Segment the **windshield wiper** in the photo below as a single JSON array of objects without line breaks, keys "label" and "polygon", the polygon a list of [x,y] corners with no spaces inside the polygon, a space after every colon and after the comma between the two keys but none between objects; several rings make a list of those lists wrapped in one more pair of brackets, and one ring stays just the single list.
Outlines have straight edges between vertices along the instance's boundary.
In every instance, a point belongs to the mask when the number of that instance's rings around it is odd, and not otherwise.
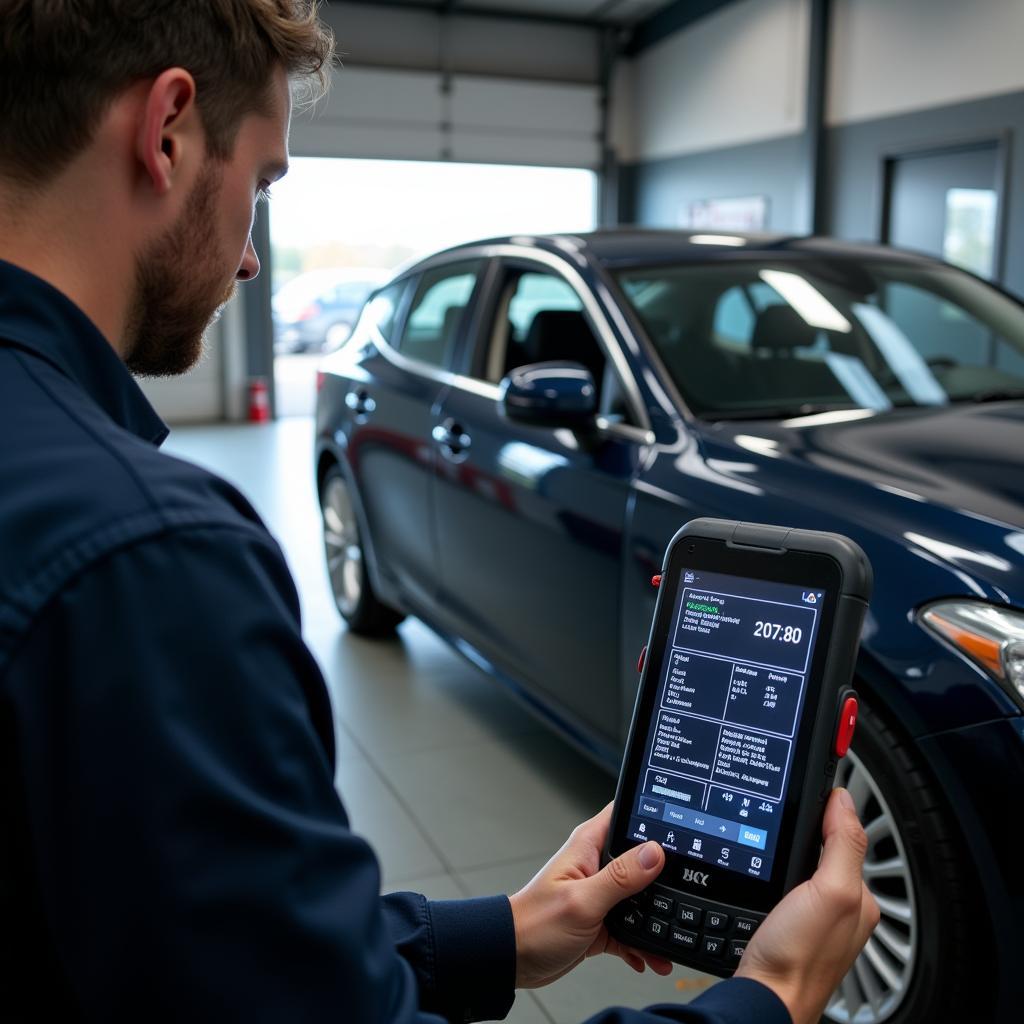
[{"label": "windshield wiper", "polygon": [[763,419],[789,419],[829,412],[856,410],[860,407],[842,404],[808,404],[796,406],[786,406],[728,410],[710,410],[699,415],[701,419],[712,421],[760,420]]}]

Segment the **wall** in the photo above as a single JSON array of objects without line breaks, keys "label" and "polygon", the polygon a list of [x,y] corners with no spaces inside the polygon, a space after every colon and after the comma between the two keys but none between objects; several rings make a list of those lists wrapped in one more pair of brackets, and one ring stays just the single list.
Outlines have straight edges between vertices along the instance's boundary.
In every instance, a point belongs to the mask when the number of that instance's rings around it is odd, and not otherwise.
[{"label": "wall", "polygon": [[1024,296],[1024,65],[1019,46],[1024,36],[1024,4],[1017,0],[977,0],[969,5],[948,0],[835,0],[826,140],[828,232],[841,238],[877,240],[883,199],[882,169],[885,158],[915,150],[936,149],[967,141],[994,139],[1004,144],[1009,172],[1006,202],[1006,264],[1002,284]]},{"label": "wall", "polygon": [[709,198],[760,195],[768,196],[768,227],[774,230],[795,230],[806,218],[802,169],[802,152],[799,139],[785,137],[758,143],[625,166],[620,173],[623,200],[619,203],[623,222],[665,227],[680,227],[691,202]]},{"label": "wall", "polygon": [[829,93],[826,118],[830,124],[848,123],[950,104],[1024,89],[1024,62],[1020,53],[1024,36],[1024,4],[1019,0],[879,0],[833,0]]},{"label": "wall", "polygon": [[885,158],[914,150],[924,150],[971,140],[998,139],[1009,149],[1009,179],[1007,205],[1004,286],[1024,297],[1024,91],[882,118],[829,127],[826,133],[827,194],[826,199],[828,233],[850,240],[878,240],[883,196],[882,166]]},{"label": "wall", "polygon": [[240,301],[235,299],[225,307],[222,318],[208,331],[203,360],[191,371],[179,377],[167,378],[139,379],[139,384],[158,413],[168,422],[174,424],[193,423],[244,418],[246,406],[246,390],[247,379],[244,324]]},{"label": "wall", "polygon": [[[1019,46],[1024,37],[1024,1],[1010,0],[833,0],[826,109],[824,206],[827,232],[845,239],[877,240],[880,226],[883,159],[916,149],[937,148],[971,140],[998,139],[1005,145],[1008,174],[1005,286],[1024,295],[1024,65]],[[683,206],[693,199],[746,194],[769,195],[771,229],[801,231],[808,229],[806,157],[802,137],[804,110],[793,84],[801,82],[807,59],[808,0],[741,0],[645,50],[617,70],[613,95],[613,136],[620,159],[620,218],[650,225],[676,226]]]},{"label": "wall", "polygon": [[807,33],[807,0],[741,0],[696,23],[691,29],[677,33],[634,58],[635,153],[624,153],[625,160],[652,160],[717,149],[801,132],[804,119],[804,73]]},{"label": "wall", "polygon": [[224,414],[221,373],[222,355],[220,348],[220,330],[214,329],[211,333],[204,356],[198,365],[188,373],[175,378],[140,378],[138,382],[155,409],[165,421],[175,424],[209,422],[222,419]]},{"label": "wall", "polygon": [[806,184],[800,171],[805,101],[809,11],[807,0],[739,0],[620,64],[613,79],[611,137],[622,167],[620,211],[623,219],[665,227],[680,226],[680,214],[694,200],[765,194],[769,203],[768,228],[799,231],[806,221]]}]

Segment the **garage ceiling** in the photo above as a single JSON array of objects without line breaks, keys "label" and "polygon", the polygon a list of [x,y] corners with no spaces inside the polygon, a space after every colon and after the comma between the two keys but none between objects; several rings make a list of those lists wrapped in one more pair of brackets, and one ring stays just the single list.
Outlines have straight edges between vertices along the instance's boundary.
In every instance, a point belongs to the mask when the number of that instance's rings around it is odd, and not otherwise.
[{"label": "garage ceiling", "polygon": [[487,13],[549,18],[560,20],[576,21],[582,24],[604,23],[624,26],[637,24],[669,5],[673,0],[376,0],[381,5],[427,9],[448,13]]}]

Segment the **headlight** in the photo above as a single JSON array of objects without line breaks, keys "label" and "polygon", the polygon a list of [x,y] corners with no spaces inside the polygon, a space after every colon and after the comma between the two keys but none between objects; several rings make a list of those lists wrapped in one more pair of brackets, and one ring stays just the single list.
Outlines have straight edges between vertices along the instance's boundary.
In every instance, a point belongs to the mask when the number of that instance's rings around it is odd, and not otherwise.
[{"label": "headlight", "polygon": [[996,678],[1018,706],[1024,711],[1024,613],[968,599],[951,599],[937,602],[926,607],[918,615],[919,621],[933,632],[949,642],[961,652]]}]

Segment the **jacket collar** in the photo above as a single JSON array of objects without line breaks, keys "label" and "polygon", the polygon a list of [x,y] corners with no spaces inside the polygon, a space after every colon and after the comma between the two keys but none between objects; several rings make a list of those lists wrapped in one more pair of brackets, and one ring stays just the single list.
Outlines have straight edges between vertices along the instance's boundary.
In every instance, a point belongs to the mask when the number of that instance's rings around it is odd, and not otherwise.
[{"label": "jacket collar", "polygon": [[91,320],[64,294],[37,276],[0,259],[0,345],[13,345],[27,350],[46,360],[73,381],[99,405],[114,422],[142,439],[159,446],[170,432],[113,348]]}]

